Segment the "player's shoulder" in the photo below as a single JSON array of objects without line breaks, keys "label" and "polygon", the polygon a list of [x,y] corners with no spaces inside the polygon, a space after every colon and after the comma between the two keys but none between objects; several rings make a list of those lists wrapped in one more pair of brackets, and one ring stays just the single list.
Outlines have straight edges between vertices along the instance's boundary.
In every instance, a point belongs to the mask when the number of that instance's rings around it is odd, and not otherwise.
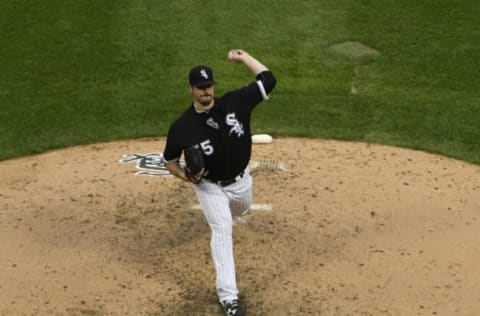
[{"label": "player's shoulder", "polygon": [[256,82],[255,81],[247,84],[236,89],[226,92],[222,97],[225,103],[230,104],[240,104],[240,103],[244,104],[252,102],[257,99],[258,89]]},{"label": "player's shoulder", "polygon": [[226,93],[222,95],[219,99],[229,99],[239,97],[248,92],[248,90],[254,88],[255,82],[251,82],[249,83],[244,85],[226,92]]},{"label": "player's shoulder", "polygon": [[176,128],[181,127],[185,125],[187,125],[192,121],[193,113],[194,113],[193,106],[190,106],[172,122],[171,127],[172,128]]},{"label": "player's shoulder", "polygon": [[185,111],[184,111],[178,119],[181,120],[191,120],[193,116],[194,117],[196,112],[195,111],[192,103]]}]

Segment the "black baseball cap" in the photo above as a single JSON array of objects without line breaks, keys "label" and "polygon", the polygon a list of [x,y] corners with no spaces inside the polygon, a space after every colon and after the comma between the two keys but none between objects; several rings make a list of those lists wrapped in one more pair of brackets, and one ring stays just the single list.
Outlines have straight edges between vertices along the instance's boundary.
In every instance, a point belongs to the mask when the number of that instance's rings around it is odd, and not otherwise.
[{"label": "black baseball cap", "polygon": [[190,71],[189,76],[189,80],[190,84],[196,87],[201,88],[207,87],[212,85],[216,83],[213,76],[213,71],[210,67],[202,65],[200,65],[193,67]]}]

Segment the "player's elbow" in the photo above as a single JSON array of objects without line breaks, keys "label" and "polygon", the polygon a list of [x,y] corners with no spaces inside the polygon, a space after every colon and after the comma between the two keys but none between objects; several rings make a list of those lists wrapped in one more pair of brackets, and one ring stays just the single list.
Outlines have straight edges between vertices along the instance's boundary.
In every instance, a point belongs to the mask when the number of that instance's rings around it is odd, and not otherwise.
[{"label": "player's elbow", "polygon": [[261,73],[257,76],[257,79],[261,81],[266,92],[268,94],[273,90],[275,86],[277,81],[275,77],[272,72],[268,70]]}]

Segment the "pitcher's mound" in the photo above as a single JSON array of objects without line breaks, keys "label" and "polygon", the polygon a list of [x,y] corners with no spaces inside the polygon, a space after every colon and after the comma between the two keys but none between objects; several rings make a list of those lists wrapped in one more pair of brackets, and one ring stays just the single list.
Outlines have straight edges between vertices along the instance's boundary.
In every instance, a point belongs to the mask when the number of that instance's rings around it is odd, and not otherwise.
[{"label": "pitcher's mound", "polygon": [[[281,161],[289,168],[258,168],[254,173],[254,204],[271,205],[271,212],[249,212],[244,225],[236,225],[234,231],[237,274],[242,296],[251,315],[475,315],[480,313],[480,236],[480,167],[422,152],[369,144],[291,138],[274,140],[272,144],[254,145],[252,159],[258,161]],[[134,165],[117,162],[127,154],[162,153],[165,139],[145,139],[77,147],[0,163],[0,315],[188,315],[219,315],[209,244],[210,231],[201,211],[190,208],[197,203],[192,186],[160,173],[149,177],[138,175]]]}]

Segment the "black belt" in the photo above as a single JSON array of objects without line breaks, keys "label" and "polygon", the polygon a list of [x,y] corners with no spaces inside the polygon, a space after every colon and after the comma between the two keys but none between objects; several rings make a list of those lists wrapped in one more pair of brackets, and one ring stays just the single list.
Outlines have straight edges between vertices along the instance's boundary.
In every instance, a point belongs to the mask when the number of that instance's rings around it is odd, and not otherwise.
[{"label": "black belt", "polygon": [[227,186],[234,183],[239,180],[245,175],[245,171],[242,171],[240,174],[235,177],[231,179],[225,180],[216,180],[205,178],[204,179],[208,181],[216,184],[223,187]]}]

